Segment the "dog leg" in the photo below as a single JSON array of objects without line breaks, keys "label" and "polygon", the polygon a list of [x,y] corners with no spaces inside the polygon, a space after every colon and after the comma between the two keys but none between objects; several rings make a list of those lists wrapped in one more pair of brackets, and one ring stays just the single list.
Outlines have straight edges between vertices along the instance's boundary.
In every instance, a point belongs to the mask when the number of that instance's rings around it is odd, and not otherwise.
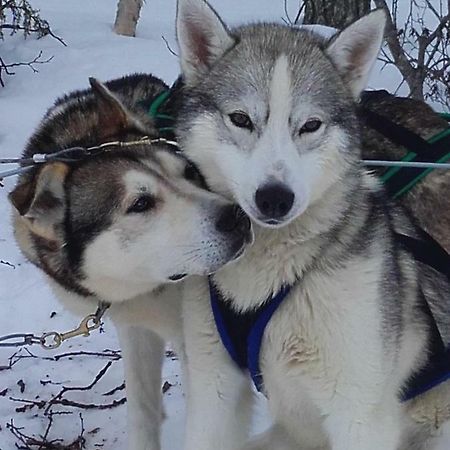
[{"label": "dog leg", "polygon": [[402,422],[400,414],[400,406],[391,402],[387,405],[372,405],[372,408],[360,404],[357,399],[349,404],[348,399],[347,401],[335,402],[333,412],[328,416],[324,422],[325,429],[329,437],[332,450],[396,450],[398,449],[402,432]]},{"label": "dog leg", "polygon": [[124,360],[127,400],[128,428],[128,450],[160,450],[160,430],[163,418],[161,386],[161,373],[164,350],[164,344],[160,337],[150,330],[139,327],[117,325],[120,343]]},{"label": "dog leg", "polygon": [[214,322],[208,297],[208,290],[206,280],[200,282],[188,280],[186,284],[186,294],[183,300],[183,310],[187,366],[186,382],[187,392],[187,405],[185,450],[238,450],[248,438],[249,421],[253,397],[248,379],[243,373],[231,360],[221,342]]},{"label": "dog leg", "polygon": [[[298,447],[288,435],[287,431],[280,425],[275,424],[268,430],[262,433],[254,438],[245,445],[241,450],[298,450]],[[305,450],[302,446],[302,450]]]}]

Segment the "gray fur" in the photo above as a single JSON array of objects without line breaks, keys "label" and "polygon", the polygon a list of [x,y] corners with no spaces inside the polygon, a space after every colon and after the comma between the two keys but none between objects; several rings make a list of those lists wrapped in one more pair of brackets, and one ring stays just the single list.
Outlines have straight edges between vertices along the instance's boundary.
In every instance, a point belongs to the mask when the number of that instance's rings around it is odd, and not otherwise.
[{"label": "gray fur", "polygon": [[[237,311],[248,311],[259,306],[285,283],[295,283],[295,289],[266,329],[261,358],[261,370],[267,383],[265,387],[277,420],[293,436],[301,436],[303,423],[327,423],[330,413],[322,396],[345,396],[346,388],[334,379],[328,379],[334,368],[324,355],[339,354],[349,364],[336,370],[339,376],[353,362],[350,347],[339,348],[339,336],[345,335],[346,343],[367,339],[364,331],[357,337],[340,325],[349,322],[341,317],[336,306],[359,293],[355,306],[372,304],[368,296],[372,288],[376,299],[376,313],[365,319],[369,328],[376,315],[381,314],[379,335],[373,339],[382,341],[385,369],[392,375],[384,377],[382,395],[373,401],[377,408],[382,396],[389,396],[393,403],[410,377],[426,364],[432,338],[430,319],[424,311],[422,291],[432,309],[444,340],[450,341],[450,282],[436,271],[419,263],[397,240],[396,233],[418,236],[415,222],[404,209],[388,198],[381,183],[361,165],[363,143],[371,142],[368,132],[361,138],[354,91],[362,71],[356,63],[363,60],[364,45],[348,49],[348,54],[355,52],[349,74],[342,58],[344,51],[306,31],[273,24],[256,24],[229,30],[233,45],[222,48],[207,68],[185,70],[186,84],[184,101],[178,123],[179,139],[188,156],[199,166],[211,186],[238,202],[257,224],[255,243],[238,262],[219,271],[214,277],[215,283]],[[333,159],[333,172],[323,168],[322,185],[326,186],[302,212],[271,229],[254,214],[252,192],[246,192],[251,171],[273,166],[255,156],[267,142],[273,142],[274,150],[263,154],[281,158],[284,144],[294,142],[296,152],[284,169],[304,174],[302,165],[290,167],[303,160],[312,171],[319,170],[304,155],[313,154],[320,160]],[[448,381],[402,408],[402,421],[411,416],[415,419],[416,449],[430,449],[431,436],[450,416],[448,393],[450,386]],[[291,101],[289,123],[283,130],[291,137],[267,139],[270,116],[270,82],[282,54],[286,56],[289,66]],[[204,41],[222,26],[218,21],[205,30],[196,25],[208,14],[201,0],[179,0],[183,7],[178,19],[179,39],[182,51],[188,44],[189,20],[193,36],[204,31]],[[317,141],[298,140],[295,120],[313,104],[313,113],[318,110],[327,127]],[[227,115],[235,109],[248,113],[255,127],[251,130],[239,131],[227,124]],[[417,219],[443,243],[448,242],[441,229],[424,220],[424,197]],[[321,286],[336,283],[337,292],[343,279],[347,280],[348,294],[335,298]],[[329,448],[322,440],[307,444],[300,437],[296,448]],[[304,398],[318,399],[319,407],[297,412]],[[341,430],[330,443],[331,448],[344,449]],[[365,438],[363,447],[351,446],[360,450],[380,448],[374,440]],[[440,129],[442,121],[428,126],[423,123],[422,135]],[[387,416],[372,426],[374,436],[393,423],[380,424]],[[385,111],[394,117],[397,112],[403,118],[402,105],[393,102],[392,110]],[[359,372],[349,373],[356,385],[375,382],[358,378]],[[400,450],[411,448],[405,438],[412,430],[405,427]],[[380,146],[365,150],[364,155],[381,155]],[[277,180],[292,186],[293,181],[282,173]],[[417,188],[416,196],[408,199],[405,204],[414,210],[413,202],[421,188]],[[386,448],[393,449],[394,438],[386,437]],[[367,283],[363,291],[356,281],[359,277]],[[370,367],[372,356],[360,349]],[[336,384],[333,388],[321,383],[322,378]],[[364,43],[364,30],[354,33]],[[235,174],[241,164],[246,164],[244,173]],[[435,411],[439,424],[430,419],[431,411]],[[304,414],[311,414],[310,422],[302,422]],[[185,51],[181,56],[182,60],[193,56]],[[249,449],[276,448],[250,445]],[[393,436],[398,432],[399,424],[388,435]],[[345,317],[350,317],[354,311],[347,311]],[[184,60],[181,67],[190,67]],[[371,284],[375,272],[377,281]],[[435,195],[434,202],[443,197]]]}]

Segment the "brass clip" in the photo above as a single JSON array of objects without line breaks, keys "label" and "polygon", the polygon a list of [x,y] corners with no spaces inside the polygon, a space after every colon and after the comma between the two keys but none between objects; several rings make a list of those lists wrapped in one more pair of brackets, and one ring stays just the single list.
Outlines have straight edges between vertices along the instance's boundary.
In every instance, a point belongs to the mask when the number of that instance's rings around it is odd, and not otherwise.
[{"label": "brass clip", "polygon": [[97,314],[90,314],[83,319],[80,324],[76,329],[66,332],[67,333],[50,332],[43,334],[40,339],[40,343],[43,348],[48,350],[52,350],[57,348],[61,345],[63,341],[70,339],[77,336],[89,336],[91,331],[98,329],[101,325],[101,321]]}]

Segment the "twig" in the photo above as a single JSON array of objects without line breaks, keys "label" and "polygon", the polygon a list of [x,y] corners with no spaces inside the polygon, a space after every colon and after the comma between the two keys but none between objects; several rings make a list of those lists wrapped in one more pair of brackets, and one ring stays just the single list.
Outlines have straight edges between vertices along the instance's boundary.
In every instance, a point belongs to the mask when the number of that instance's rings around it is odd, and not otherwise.
[{"label": "twig", "polygon": [[[109,361],[100,371],[95,377],[93,381],[89,385],[80,387],[64,386],[61,390],[47,405],[45,412],[47,414],[52,406],[57,403],[59,404],[63,404],[61,399],[67,392],[76,391],[86,391],[92,389],[103,377],[112,365],[112,361]],[[72,406],[74,405],[69,405]]]},{"label": "twig", "polygon": [[1,27],[3,29],[21,30],[26,31],[32,33],[44,33],[44,36],[49,35],[58,41],[67,48],[67,45],[64,40],[60,37],[54,34],[50,27],[41,29],[37,28],[34,29],[25,27],[20,25],[8,24],[2,24]]},{"label": "twig", "polygon": [[115,351],[116,350],[106,350],[102,352],[93,352],[85,351],[69,352],[61,354],[56,355],[52,358],[56,361],[58,361],[61,359],[66,358],[70,358],[82,356],[91,356],[104,358],[108,358],[114,361],[120,360],[122,357],[119,350]]},{"label": "twig", "polygon": [[48,436],[53,423],[53,418],[49,416],[49,422],[44,435],[38,438],[34,436],[27,435],[24,431],[24,427],[17,427],[12,419],[6,425],[6,427],[11,433],[22,445],[16,443],[16,448],[20,450],[81,450],[86,448],[85,445],[86,442],[84,436],[85,430],[83,420],[80,413],[81,431],[78,437],[72,442],[68,444],[64,444],[63,440],[60,439],[48,440]]},{"label": "twig", "polygon": [[8,360],[8,365],[6,366],[0,366],[0,371],[7,370],[11,370],[13,366],[23,359],[30,359],[28,358],[37,359],[52,361],[53,359],[54,358],[46,357],[39,357],[35,355],[26,348],[21,348],[10,356]]},{"label": "twig", "polygon": [[288,5],[288,0],[284,0],[283,5],[284,7],[284,11],[288,24],[292,25],[293,23],[292,21],[289,13],[287,3]]},{"label": "twig", "polygon": [[[7,424],[7,428],[17,440],[16,448],[24,450],[81,450],[86,449],[86,430],[82,414],[78,412],[80,420],[80,431],[78,437],[69,443],[62,439],[49,439],[56,426],[55,416],[72,414],[76,411],[55,411],[52,407],[59,406],[81,410],[107,410],[117,407],[126,403],[126,397],[116,399],[112,398],[107,404],[98,402],[86,403],[66,398],[65,395],[70,392],[84,392],[93,389],[106,375],[111,366],[121,358],[120,352],[108,349],[101,352],[72,352],[64,353],[52,358],[41,358],[23,349],[10,356],[9,363],[10,368],[22,358],[48,359],[55,361],[76,356],[91,356],[111,358],[86,386],[62,386],[57,394],[47,399],[36,398],[32,399],[9,397],[10,402],[20,403],[20,407],[16,408],[16,412],[25,412],[35,409],[41,411],[36,417],[46,416],[47,422],[42,434],[37,435],[27,434],[25,430],[15,425],[13,419]],[[119,386],[104,394],[109,397],[125,389],[125,382]],[[4,395],[8,394],[6,389]]]},{"label": "twig", "polygon": [[117,392],[125,390],[125,382],[124,382],[119,386],[103,394],[103,396],[111,396],[115,394]]},{"label": "twig", "polygon": [[41,450],[43,445],[44,445],[45,441],[47,441],[48,436],[51,428],[53,424],[53,414],[49,414],[48,417],[48,423],[46,429],[42,438],[43,442],[40,446],[38,450]]},{"label": "twig", "polygon": [[7,261],[1,260],[0,259],[0,264],[2,264],[10,267],[14,269],[16,269],[16,266],[13,264]]},{"label": "twig", "polygon": [[26,66],[30,68],[35,74],[39,71],[33,66],[37,64],[43,64],[48,63],[54,58],[52,56],[45,60],[39,60],[42,56],[42,51],[40,51],[38,55],[31,61],[27,62],[11,63],[6,64],[0,56],[0,84],[3,88],[5,86],[4,82],[2,78],[2,72],[8,75],[13,75],[16,73],[9,70],[14,67]]},{"label": "twig", "polygon": [[299,8],[299,9],[296,16],[294,20],[294,25],[295,25],[299,24],[300,20],[300,18],[306,7],[307,3],[308,2],[304,1]]},{"label": "twig", "polygon": [[161,37],[165,44],[167,49],[168,49],[171,54],[177,57],[179,56],[170,46],[169,42],[168,41],[163,34]]},{"label": "twig", "polygon": [[405,53],[398,40],[398,31],[393,21],[387,4],[385,0],[374,0],[375,6],[384,10],[388,19],[387,20],[385,36],[389,49],[394,59],[394,63],[398,68],[405,79],[406,79],[412,91],[412,81],[415,76],[415,70],[410,63]]},{"label": "twig", "polygon": [[127,400],[126,397],[120,398],[122,399],[112,401],[111,403],[103,404],[97,404],[91,403],[87,404],[74,401],[66,399],[62,399],[54,401],[51,405],[59,405],[73,407],[85,410],[100,410],[111,409],[125,404]]}]

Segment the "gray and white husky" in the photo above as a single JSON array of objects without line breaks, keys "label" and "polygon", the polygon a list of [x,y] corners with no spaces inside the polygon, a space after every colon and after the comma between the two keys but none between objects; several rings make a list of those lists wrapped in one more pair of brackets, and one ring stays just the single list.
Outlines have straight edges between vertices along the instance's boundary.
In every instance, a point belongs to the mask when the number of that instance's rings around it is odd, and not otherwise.
[{"label": "gray and white husky", "polygon": [[49,153],[73,147],[89,147],[110,143],[102,154],[73,161],[55,161],[39,166],[21,176],[10,196],[14,209],[14,231],[20,248],[30,261],[45,272],[59,299],[72,310],[85,315],[94,312],[99,301],[111,303],[110,313],[118,329],[124,359],[128,407],[129,448],[135,450],[160,450],[160,427],[163,416],[161,401],[161,369],[165,341],[172,341],[181,358],[183,354],[179,284],[174,283],[186,276],[208,274],[239,255],[251,236],[250,223],[242,212],[220,197],[201,188],[201,178],[189,162],[165,142],[142,141],[145,136],[159,137],[143,103],[150,101],[167,88],[161,81],[149,75],[133,75],[102,84],[92,79],[92,89],[75,92],[58,100],[48,112],[25,148],[24,157],[28,158],[37,153]]},{"label": "gray and white husky", "polygon": [[[228,29],[213,9],[203,0],[178,0],[177,32],[183,74],[186,85],[178,126],[179,140],[188,157],[198,165],[212,189],[238,202],[255,224],[255,243],[240,260],[216,272],[212,281],[238,316],[257,309],[284,285],[291,285],[290,294],[276,312],[265,330],[259,361],[266,394],[275,423],[272,429],[244,449],[363,450],[433,449],[450,419],[450,385],[448,381],[407,403],[399,399],[405,383],[427,364],[432,343],[432,324],[424,302],[431,306],[445,343],[450,341],[450,289],[446,277],[420,262],[397,241],[396,233],[417,237],[416,228],[402,210],[390,204],[378,179],[362,167],[359,131],[355,107],[381,46],[385,23],[385,13],[377,10],[354,23],[328,42],[304,30],[273,24],[260,24]],[[249,409],[248,381],[239,368],[232,363],[219,338],[210,307],[208,285],[197,280],[186,281],[185,316],[186,349],[189,356],[187,442],[188,450],[237,450],[246,434],[245,414]]]}]

